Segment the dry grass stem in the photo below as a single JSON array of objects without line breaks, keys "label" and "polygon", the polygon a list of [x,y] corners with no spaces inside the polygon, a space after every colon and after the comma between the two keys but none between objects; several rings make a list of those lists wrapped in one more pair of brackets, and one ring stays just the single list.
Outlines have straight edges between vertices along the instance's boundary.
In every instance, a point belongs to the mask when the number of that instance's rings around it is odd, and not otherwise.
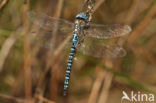
[{"label": "dry grass stem", "polygon": [[133,30],[128,39],[129,44],[132,44],[139,35],[141,35],[141,33],[147,26],[151,21],[153,17],[156,13],[156,4],[154,4],[151,8],[147,15],[146,16],[142,22],[141,20],[141,23],[136,27],[137,28]]},{"label": "dry grass stem", "polygon": [[28,39],[27,38],[28,35],[29,37],[28,33],[29,35],[28,30],[29,32],[29,21],[27,17],[27,12],[29,11],[29,7],[30,3],[29,5],[29,0],[26,0],[26,2],[27,3],[23,4],[23,18],[22,18],[24,22],[25,31],[24,34],[25,38],[26,36],[24,43],[25,41],[24,46],[24,69],[25,73],[24,71],[25,75],[25,93],[26,101],[27,103],[31,103],[32,101],[32,84],[31,69],[31,62],[30,47],[30,43]]},{"label": "dry grass stem", "polygon": [[96,4],[95,3],[94,11],[92,12],[94,12],[107,0],[98,0]]},{"label": "dry grass stem", "polygon": [[4,43],[1,49],[0,54],[0,73],[3,69],[3,66],[7,57],[11,50],[11,49],[13,46],[16,40],[17,39],[13,36],[14,34],[15,33],[11,34],[12,35],[8,38],[7,39]]},{"label": "dry grass stem", "polygon": [[98,98],[98,94],[100,89],[105,76],[106,72],[102,70],[101,70],[100,69],[101,69],[99,66],[99,69],[98,68],[97,66],[97,70],[99,70],[101,71],[101,72],[98,72],[97,75],[96,79],[93,85],[90,96],[89,97],[88,103],[96,103],[96,102]]},{"label": "dry grass stem", "polygon": [[132,23],[135,15],[138,10],[138,7],[141,0],[133,0],[133,3],[126,17],[125,23],[130,25],[130,23]]},{"label": "dry grass stem", "polygon": [[[102,72],[106,74],[106,76],[104,78],[104,82],[101,93],[100,94],[98,103],[106,103],[109,93],[109,89],[111,85],[112,81],[113,75],[112,73],[108,73]],[[105,63],[106,67],[112,68],[113,67],[113,63],[111,59],[107,58],[106,59],[105,61],[101,61]],[[101,69],[102,69],[102,68],[101,67]]]},{"label": "dry grass stem", "polygon": [[8,0],[2,0],[2,2],[0,4],[0,9],[1,9],[7,4]]},{"label": "dry grass stem", "polygon": [[113,74],[111,73],[107,73],[107,74],[105,78],[104,85],[103,85],[101,93],[99,99],[98,103],[107,103],[107,99],[109,95],[109,91],[110,89],[113,77]]},{"label": "dry grass stem", "polygon": [[38,95],[35,96],[35,97],[40,100],[46,103],[56,103],[43,97]]},{"label": "dry grass stem", "polygon": [[0,97],[3,98],[16,101],[18,103],[25,103],[25,101],[26,100],[15,97],[3,94],[0,93]]}]

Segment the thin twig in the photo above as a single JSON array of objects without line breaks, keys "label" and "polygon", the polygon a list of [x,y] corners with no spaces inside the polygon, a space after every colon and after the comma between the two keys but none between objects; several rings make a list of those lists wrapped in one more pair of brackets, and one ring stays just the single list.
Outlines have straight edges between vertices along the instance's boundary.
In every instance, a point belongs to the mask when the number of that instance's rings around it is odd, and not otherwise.
[{"label": "thin twig", "polygon": [[15,97],[4,94],[0,93],[0,97],[3,98],[13,100],[17,102],[18,103],[25,103],[25,100],[20,98]]},{"label": "thin twig", "polygon": [[[103,86],[102,91],[101,91],[98,103],[107,103],[106,100],[107,102],[107,98],[109,94],[109,88],[110,88],[113,76],[113,74],[111,73],[107,73],[107,75],[103,78],[105,78],[104,81],[105,79]],[[113,68],[113,60],[108,58],[107,57],[105,61],[102,61],[105,63],[106,67]],[[105,73],[104,71],[103,73]]]},{"label": "thin twig", "polygon": [[27,1],[23,4],[23,18],[22,18],[24,22],[25,32],[24,30],[24,35],[26,38],[24,44],[24,65],[25,81],[25,93],[26,101],[27,103],[31,103],[32,101],[32,85],[31,70],[31,63],[30,48],[30,43],[28,39],[27,38],[27,37],[29,33],[28,34],[29,28],[29,21],[27,17],[27,13],[29,10],[29,0],[25,0]]},{"label": "thin twig", "polygon": [[1,9],[7,4],[8,0],[3,0],[0,4],[0,9]]},{"label": "thin twig", "polygon": [[98,96],[99,91],[100,89],[105,76],[105,75],[104,71],[100,68],[98,69],[97,70],[98,74],[92,88],[91,93],[89,98],[88,103],[96,103]]},{"label": "thin twig", "polygon": [[113,77],[113,74],[111,73],[107,73],[106,78],[105,76],[105,81],[103,85],[102,91],[99,98],[99,102],[97,103],[107,103],[107,99],[109,94],[109,89],[110,89]]},{"label": "thin twig", "polygon": [[36,95],[35,97],[40,100],[46,103],[55,103],[55,102],[47,99],[39,95]]},{"label": "thin twig", "polygon": [[94,12],[107,0],[98,0],[96,4],[93,12]]},{"label": "thin twig", "polygon": [[10,34],[12,35],[8,38],[7,39],[3,45],[0,52],[0,73],[3,69],[3,66],[7,57],[10,52],[10,51],[14,44],[16,40],[16,39],[13,35],[15,34]]},{"label": "thin twig", "polygon": [[15,31],[17,32],[12,32],[14,33],[10,34],[11,36],[8,38],[7,39],[4,43],[1,49],[0,54],[0,73],[3,69],[3,66],[7,57],[9,54],[17,39],[16,37],[17,33],[18,35],[21,34],[23,29],[21,28],[19,28]]}]

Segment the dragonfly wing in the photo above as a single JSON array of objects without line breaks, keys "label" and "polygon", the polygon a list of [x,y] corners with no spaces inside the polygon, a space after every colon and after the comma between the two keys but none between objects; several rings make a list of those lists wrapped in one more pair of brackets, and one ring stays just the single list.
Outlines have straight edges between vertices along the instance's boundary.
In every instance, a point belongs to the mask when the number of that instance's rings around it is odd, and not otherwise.
[{"label": "dragonfly wing", "polygon": [[[35,30],[32,30],[31,35],[33,38],[32,42],[34,43],[32,44],[38,44],[42,46],[43,47],[50,48],[54,46],[52,45],[56,46],[56,44],[59,45],[64,39],[70,35],[71,35],[74,25],[74,24],[68,21],[62,19],[58,19],[53,17],[51,17],[45,14],[39,13],[33,12],[35,11],[30,11],[29,13],[28,11],[28,16],[31,21],[35,24],[41,28],[37,29],[39,28],[35,28]],[[56,32],[53,30],[57,30],[55,37],[55,42],[52,41],[54,37],[53,32],[53,31]]]},{"label": "dragonfly wing", "polygon": [[87,31],[86,29],[86,34],[87,32],[86,36],[95,38],[99,38],[104,39],[111,38],[120,37],[125,35],[131,32],[131,27],[127,25],[118,24],[110,25],[103,25],[95,24],[91,24],[89,28],[88,29]]},{"label": "dragonfly wing", "polygon": [[[38,30],[34,32],[34,31],[30,33],[29,38],[30,41],[33,45],[37,45],[48,49],[49,48],[54,48],[54,49],[58,47],[60,44],[64,42],[64,40],[67,40],[64,38],[70,38],[68,37],[72,34],[70,33],[69,33],[65,35],[57,35],[56,40],[55,42],[51,41],[53,40],[53,36],[51,32],[48,32],[43,29],[40,29]],[[67,47],[71,46],[71,44],[72,43],[68,42],[65,47],[65,48],[69,48]],[[58,32],[56,33],[60,34],[62,33]]]},{"label": "dragonfly wing", "polygon": [[57,27],[58,27],[58,29],[59,31],[67,33],[68,31],[68,33],[71,32],[74,26],[73,26],[74,24],[66,20],[53,17],[51,17],[47,15],[42,13],[38,13],[33,11],[29,11],[31,12],[28,12],[28,16],[31,22],[32,22],[37,25],[38,25],[42,28],[46,30],[51,31]]},{"label": "dragonfly wing", "polygon": [[126,55],[126,51],[120,46],[116,44],[109,45],[104,43],[88,42],[90,43],[83,43],[77,47],[78,51],[82,52],[83,54],[97,58],[106,58],[104,57],[118,58],[122,57]]}]

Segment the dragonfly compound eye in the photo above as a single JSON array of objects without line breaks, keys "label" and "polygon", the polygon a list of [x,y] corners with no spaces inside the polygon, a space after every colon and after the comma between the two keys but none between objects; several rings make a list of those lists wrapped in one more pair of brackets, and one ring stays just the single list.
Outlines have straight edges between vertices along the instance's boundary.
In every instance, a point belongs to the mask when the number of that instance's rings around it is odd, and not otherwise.
[{"label": "dragonfly compound eye", "polygon": [[87,15],[83,13],[78,14],[76,15],[76,19],[87,20]]}]

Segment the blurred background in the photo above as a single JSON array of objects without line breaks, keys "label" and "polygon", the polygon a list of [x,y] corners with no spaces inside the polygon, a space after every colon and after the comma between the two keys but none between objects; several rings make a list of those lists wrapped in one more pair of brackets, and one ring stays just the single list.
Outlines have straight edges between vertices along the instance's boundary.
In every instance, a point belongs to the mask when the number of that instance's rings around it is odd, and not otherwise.
[{"label": "blurred background", "polygon": [[[63,97],[63,88],[66,68],[69,52],[69,48],[65,49],[59,49],[64,42],[62,40],[67,38],[59,38],[51,39],[51,37],[47,37],[46,40],[42,40],[42,35],[48,32],[36,25],[32,24],[27,15],[28,12],[32,10],[38,12],[42,12],[50,16],[53,16],[57,18],[62,18],[72,22],[74,22],[76,14],[80,12],[85,0],[15,0],[0,0],[0,103],[122,103],[131,103],[130,101],[126,100],[121,101],[123,91],[130,95],[131,91],[149,94],[149,93],[156,94],[156,42],[156,0],[96,0],[93,15],[92,22],[102,24],[124,24],[128,25],[132,28],[132,32],[128,35],[121,37],[123,38],[110,39],[108,43],[112,44],[117,43],[123,47],[126,51],[127,55],[121,58],[114,59],[102,58],[104,59],[95,58],[85,55],[80,52],[76,53],[76,58],[72,67],[71,77],[67,96]],[[56,41],[55,48],[46,48],[44,41]],[[147,103],[156,103],[156,99],[155,101]],[[57,34],[57,28],[55,33]],[[39,39],[33,39],[40,37]]]}]

